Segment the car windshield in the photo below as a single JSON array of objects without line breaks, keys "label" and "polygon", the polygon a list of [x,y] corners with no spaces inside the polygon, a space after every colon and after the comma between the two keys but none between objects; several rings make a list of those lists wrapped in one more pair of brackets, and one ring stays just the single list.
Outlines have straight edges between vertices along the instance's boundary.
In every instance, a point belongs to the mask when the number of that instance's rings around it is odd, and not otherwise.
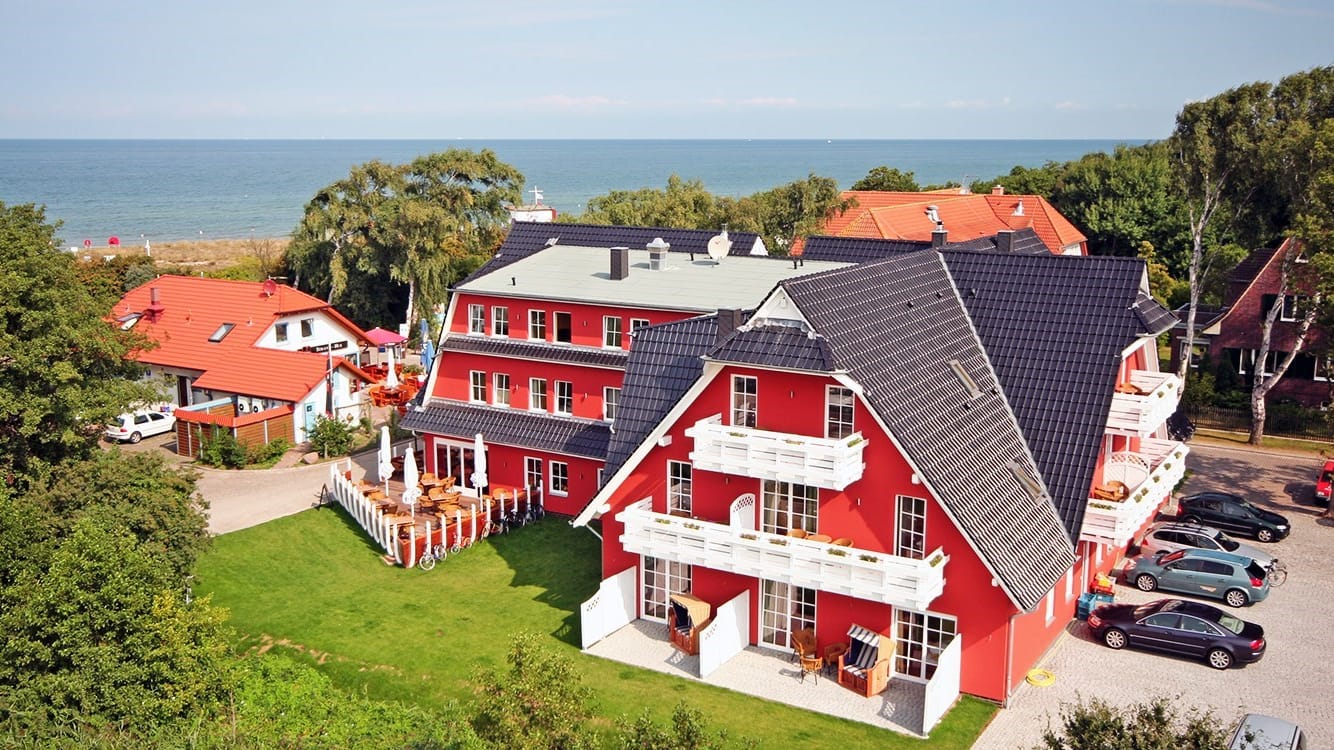
[{"label": "car windshield", "polygon": [[1236,550],[1241,544],[1234,540],[1223,532],[1219,531],[1214,537],[1214,539],[1220,546],[1223,550],[1231,552]]},{"label": "car windshield", "polygon": [[1218,624],[1222,627],[1236,634],[1240,634],[1244,628],[1246,622],[1234,616],[1226,613],[1220,613]]}]

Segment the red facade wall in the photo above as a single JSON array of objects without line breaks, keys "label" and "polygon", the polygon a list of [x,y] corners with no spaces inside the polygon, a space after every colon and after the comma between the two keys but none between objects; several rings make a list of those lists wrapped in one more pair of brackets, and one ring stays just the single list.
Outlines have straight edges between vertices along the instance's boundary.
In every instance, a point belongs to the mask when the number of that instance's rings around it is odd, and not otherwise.
[{"label": "red facade wall", "polygon": [[492,332],[492,308],[496,306],[506,307],[509,324],[509,339],[528,340],[529,310],[535,309],[547,312],[547,330],[546,341],[555,341],[554,313],[559,311],[571,313],[571,345],[603,348],[604,315],[622,318],[622,349],[629,349],[630,319],[647,319],[650,325],[693,317],[702,313],[687,311],[666,311],[651,309],[639,309],[625,305],[596,305],[559,301],[496,297],[469,293],[458,294],[449,328],[452,334],[464,335],[468,333],[469,317],[469,304],[483,304],[486,309],[487,335]]},{"label": "red facade wall", "polygon": [[599,420],[604,416],[604,387],[621,387],[625,372],[619,370],[510,358],[462,352],[448,352],[439,371],[432,396],[462,402],[470,401],[471,371],[486,372],[486,403],[491,404],[495,396],[493,374],[506,373],[510,379],[510,408],[529,411],[530,377],[546,380],[547,398],[547,413],[556,414],[556,381],[571,381],[573,390],[572,417]]}]

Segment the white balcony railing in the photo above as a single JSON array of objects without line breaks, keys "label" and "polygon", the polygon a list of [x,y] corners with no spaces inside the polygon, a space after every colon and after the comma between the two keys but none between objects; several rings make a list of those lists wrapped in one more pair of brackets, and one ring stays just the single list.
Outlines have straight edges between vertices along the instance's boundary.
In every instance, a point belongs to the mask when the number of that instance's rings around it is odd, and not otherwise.
[{"label": "white balcony railing", "polygon": [[1131,371],[1128,382],[1138,393],[1116,392],[1113,396],[1106,431],[1111,434],[1140,437],[1149,437],[1176,411],[1181,397],[1182,385],[1180,379],[1173,373],[1139,370]]},{"label": "white balcony railing", "polygon": [[865,465],[862,458],[867,441],[860,432],[841,439],[822,438],[721,424],[721,415],[714,415],[698,422],[684,432],[695,441],[689,456],[695,468],[755,478],[790,482],[840,491],[861,478]]},{"label": "white balcony railing", "polygon": [[616,517],[625,525],[621,540],[624,550],[634,553],[818,590],[923,611],[943,592],[947,557],[939,547],[920,560],[852,547],[788,537],[740,527],[653,512],[647,499],[624,509]]},{"label": "white balcony railing", "polygon": [[1190,449],[1182,443],[1155,439],[1144,439],[1138,452],[1123,451],[1111,454],[1103,465],[1103,484],[1113,481],[1121,482],[1128,490],[1127,496],[1119,501],[1093,497],[1089,500],[1081,530],[1081,540],[1123,547],[1157,512],[1172,490],[1184,476],[1186,456]]}]

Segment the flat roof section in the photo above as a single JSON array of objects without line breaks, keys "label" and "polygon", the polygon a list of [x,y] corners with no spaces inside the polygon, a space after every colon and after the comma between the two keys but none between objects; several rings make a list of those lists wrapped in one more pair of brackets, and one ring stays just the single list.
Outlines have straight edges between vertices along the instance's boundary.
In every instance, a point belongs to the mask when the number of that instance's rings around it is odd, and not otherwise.
[{"label": "flat roof section", "polygon": [[611,252],[608,248],[556,245],[458,287],[459,291],[496,295],[703,312],[719,309],[742,309],[756,306],[779,281],[845,267],[853,264],[827,261],[803,261],[794,268],[791,258],[728,256],[717,262],[702,254],[694,256],[668,252],[660,270],[651,269],[648,250],[629,249],[629,271],[625,279],[611,279]]}]

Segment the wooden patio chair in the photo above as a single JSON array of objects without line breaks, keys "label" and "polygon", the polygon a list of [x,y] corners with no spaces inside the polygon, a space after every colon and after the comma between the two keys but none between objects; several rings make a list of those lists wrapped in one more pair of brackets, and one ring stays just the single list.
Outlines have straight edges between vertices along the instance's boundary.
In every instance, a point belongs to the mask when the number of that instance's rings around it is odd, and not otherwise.
[{"label": "wooden patio chair", "polygon": [[809,655],[802,655],[800,659],[801,675],[800,673],[801,680],[804,684],[804,678],[809,674],[813,676],[818,685],[818,677],[824,666],[824,660],[820,655],[811,654]]},{"label": "wooden patio chair", "polygon": [[894,644],[892,639],[879,633],[854,624],[848,631],[849,641],[847,651],[838,657],[838,683],[868,698],[884,691],[888,685],[892,660],[894,656]]},{"label": "wooden patio chair", "polygon": [[1122,482],[1115,480],[1111,480],[1094,488],[1093,494],[1096,499],[1119,502],[1127,498],[1129,494],[1129,488]]}]

